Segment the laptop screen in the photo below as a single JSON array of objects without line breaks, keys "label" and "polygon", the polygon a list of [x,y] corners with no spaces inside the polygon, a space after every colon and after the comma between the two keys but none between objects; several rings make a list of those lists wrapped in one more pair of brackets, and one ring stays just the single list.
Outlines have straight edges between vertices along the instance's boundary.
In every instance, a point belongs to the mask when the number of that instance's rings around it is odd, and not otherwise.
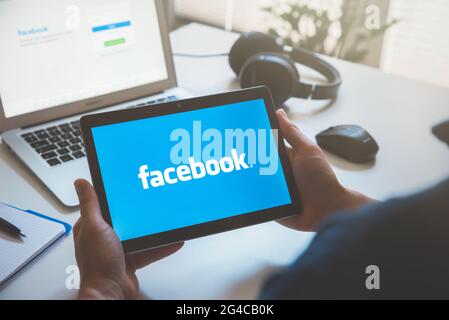
[{"label": "laptop screen", "polygon": [[155,0],[10,0],[2,0],[0,4],[0,38],[1,42],[0,59],[0,95],[6,119],[41,110],[165,80],[168,75]]}]

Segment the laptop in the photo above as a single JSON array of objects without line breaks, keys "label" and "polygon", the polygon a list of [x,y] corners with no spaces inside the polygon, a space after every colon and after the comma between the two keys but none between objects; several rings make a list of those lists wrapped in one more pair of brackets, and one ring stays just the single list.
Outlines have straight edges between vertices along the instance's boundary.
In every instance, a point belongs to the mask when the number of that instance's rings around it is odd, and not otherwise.
[{"label": "laptop", "polygon": [[[81,136],[79,120],[83,114],[129,108],[145,108],[155,104],[192,97],[187,91],[177,86],[173,60],[162,0],[3,0],[0,4],[0,37],[2,45],[0,52],[0,131],[2,140],[18,157],[64,205],[71,207],[79,205],[72,182],[78,178],[90,179],[85,149]],[[120,144],[116,151],[120,154]]]}]

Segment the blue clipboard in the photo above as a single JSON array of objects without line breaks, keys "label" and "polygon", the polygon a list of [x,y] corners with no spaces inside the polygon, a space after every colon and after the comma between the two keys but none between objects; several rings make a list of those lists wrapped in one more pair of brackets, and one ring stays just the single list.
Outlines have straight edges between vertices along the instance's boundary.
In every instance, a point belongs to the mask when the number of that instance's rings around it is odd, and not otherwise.
[{"label": "blue clipboard", "polygon": [[20,208],[1,202],[0,203],[1,203],[5,205],[18,210],[22,212],[30,214],[53,222],[58,223],[63,225],[65,229],[65,233],[66,235],[69,234],[72,229],[72,226],[69,224],[60,220],[50,217],[32,210],[24,210]]},{"label": "blue clipboard", "polygon": [[72,230],[72,226],[69,224],[60,220],[54,219],[56,218],[49,217],[40,213],[30,210],[22,210],[23,212],[31,214],[39,217],[53,222],[58,223],[63,225],[65,229],[65,234],[67,235]]},{"label": "blue clipboard", "polygon": [[4,206],[17,210],[22,213],[35,216],[42,219],[50,221],[63,226],[65,231],[56,239],[35,253],[28,259],[24,260],[23,264],[16,269],[11,269],[11,272],[7,276],[0,280],[0,287],[9,280],[16,274],[32,261],[35,259],[45,250],[51,245],[61,238],[68,235],[72,229],[71,225],[67,223],[51,217],[45,215],[32,210],[24,210],[11,205],[0,202]]}]

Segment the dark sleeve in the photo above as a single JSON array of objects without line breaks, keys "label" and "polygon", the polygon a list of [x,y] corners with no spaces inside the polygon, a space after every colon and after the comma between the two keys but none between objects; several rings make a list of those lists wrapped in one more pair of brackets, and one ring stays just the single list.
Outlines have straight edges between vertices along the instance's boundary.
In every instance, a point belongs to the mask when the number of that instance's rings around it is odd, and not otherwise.
[{"label": "dark sleeve", "polygon": [[[388,202],[365,207],[358,212],[337,214],[325,223],[308,249],[291,267],[268,280],[262,292],[261,299],[410,299],[449,298],[449,180],[431,190],[409,198],[392,200]],[[380,271],[380,290],[367,290],[366,281],[369,276],[366,272],[367,266],[377,266]]]}]

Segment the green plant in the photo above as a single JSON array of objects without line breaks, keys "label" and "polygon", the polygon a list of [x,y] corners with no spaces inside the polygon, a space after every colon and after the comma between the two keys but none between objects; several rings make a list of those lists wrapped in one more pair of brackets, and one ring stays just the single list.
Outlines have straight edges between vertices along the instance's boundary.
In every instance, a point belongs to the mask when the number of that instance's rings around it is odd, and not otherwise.
[{"label": "green plant", "polygon": [[274,18],[267,33],[278,38],[282,38],[285,44],[295,47],[300,47],[320,53],[355,62],[361,62],[368,53],[371,42],[382,35],[393,25],[398,21],[395,20],[381,25],[372,31],[366,27],[366,9],[369,4],[364,0],[343,0],[337,1],[333,0],[321,1],[323,5],[319,7],[312,5],[312,1],[299,0],[286,2],[281,0],[274,0],[271,5],[263,9]]}]

